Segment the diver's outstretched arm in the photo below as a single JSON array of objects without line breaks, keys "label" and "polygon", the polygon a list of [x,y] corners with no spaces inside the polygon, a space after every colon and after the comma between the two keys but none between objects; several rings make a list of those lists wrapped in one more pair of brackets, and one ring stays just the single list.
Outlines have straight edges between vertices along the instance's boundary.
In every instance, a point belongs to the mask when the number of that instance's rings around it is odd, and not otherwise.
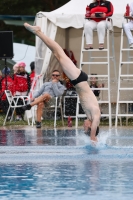
[{"label": "diver's outstretched arm", "polygon": [[97,137],[95,136],[97,128],[99,125],[99,121],[100,123],[99,118],[95,117],[92,122],[91,127],[90,139],[93,141],[97,142]]}]

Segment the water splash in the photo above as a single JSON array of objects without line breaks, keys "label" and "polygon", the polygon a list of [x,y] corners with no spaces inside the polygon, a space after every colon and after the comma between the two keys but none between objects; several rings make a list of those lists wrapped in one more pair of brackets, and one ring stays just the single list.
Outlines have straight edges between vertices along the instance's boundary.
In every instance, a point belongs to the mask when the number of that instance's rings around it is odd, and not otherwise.
[{"label": "water splash", "polygon": [[98,136],[98,142],[97,147],[106,147],[107,145],[107,141],[108,139],[111,135],[111,130],[107,130],[109,131],[104,131],[100,132],[100,134]]}]

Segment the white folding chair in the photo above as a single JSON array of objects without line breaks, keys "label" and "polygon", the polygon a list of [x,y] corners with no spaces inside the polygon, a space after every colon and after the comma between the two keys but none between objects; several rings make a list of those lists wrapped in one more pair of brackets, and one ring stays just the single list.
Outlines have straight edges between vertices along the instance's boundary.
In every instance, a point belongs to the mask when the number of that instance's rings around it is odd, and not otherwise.
[{"label": "white folding chair", "polygon": [[[56,128],[57,112],[58,108],[59,108],[61,112],[62,124],[64,127],[63,111],[62,110],[62,97],[55,97],[55,108],[54,121],[54,128]],[[59,99],[59,103],[58,101]]]},{"label": "white folding chair", "polygon": [[[3,126],[5,126],[9,112],[12,107],[13,109],[12,115],[10,120],[11,122],[14,114],[15,108],[19,108],[27,104],[25,102],[30,100],[28,96],[13,96],[10,90],[5,90],[5,92],[9,105],[9,107],[5,118],[3,124]],[[17,105],[19,100],[21,99],[23,104],[21,105]],[[28,125],[30,125],[29,119],[27,117]]]},{"label": "white folding chair", "polygon": [[31,107],[32,117],[32,128],[35,123],[35,118],[36,114],[35,113],[37,109],[37,108],[36,104],[35,106]]}]

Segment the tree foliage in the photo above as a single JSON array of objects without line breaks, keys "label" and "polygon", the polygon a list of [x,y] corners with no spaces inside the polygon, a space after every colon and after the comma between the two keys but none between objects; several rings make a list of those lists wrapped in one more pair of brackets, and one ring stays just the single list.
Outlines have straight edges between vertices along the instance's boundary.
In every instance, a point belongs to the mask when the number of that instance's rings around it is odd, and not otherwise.
[{"label": "tree foliage", "polygon": [[[32,15],[34,16],[40,11],[48,12],[56,9],[70,1],[68,0],[1,0],[0,3],[0,15]],[[14,37],[14,42],[19,42],[19,43],[23,42],[31,45],[35,45],[35,39],[34,35],[30,34],[25,28],[21,26],[5,25],[3,21],[0,21],[0,31],[13,31]]]},{"label": "tree foliage", "polygon": [[35,15],[37,12],[42,11],[51,11],[56,9],[68,2],[70,1],[68,0],[1,0],[0,3],[0,14],[3,15]]}]

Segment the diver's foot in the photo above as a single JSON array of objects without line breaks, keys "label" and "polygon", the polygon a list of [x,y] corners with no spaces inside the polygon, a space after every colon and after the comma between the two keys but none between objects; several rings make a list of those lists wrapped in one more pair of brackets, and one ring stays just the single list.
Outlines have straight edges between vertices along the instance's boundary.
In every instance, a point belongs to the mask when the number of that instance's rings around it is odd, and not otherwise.
[{"label": "diver's foot", "polygon": [[24,23],[24,25],[26,29],[34,34],[35,34],[39,31],[41,31],[41,28],[38,26],[31,26],[30,24],[26,23]]}]

